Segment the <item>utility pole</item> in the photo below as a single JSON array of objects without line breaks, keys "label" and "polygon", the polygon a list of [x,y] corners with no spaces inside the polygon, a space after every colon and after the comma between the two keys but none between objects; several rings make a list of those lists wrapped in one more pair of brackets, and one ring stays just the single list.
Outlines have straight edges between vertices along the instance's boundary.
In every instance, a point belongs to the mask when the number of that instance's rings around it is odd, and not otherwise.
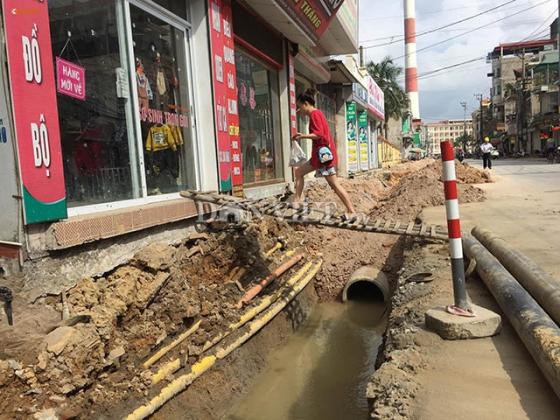
[{"label": "utility pole", "polygon": [[480,138],[479,139],[479,143],[482,143],[484,138],[484,129],[483,125],[484,121],[483,108],[483,95],[481,94],[475,94],[475,98],[479,101],[480,105],[479,119],[480,121],[479,134]]},{"label": "utility pole", "polygon": [[365,67],[364,56],[364,48],[365,47],[361,46],[359,48],[359,64],[361,68]]},{"label": "utility pole", "polygon": [[464,124],[463,139],[462,144],[464,153],[465,151],[466,153],[467,137],[467,124],[466,120],[467,106],[467,102],[465,101],[460,102],[460,103],[464,110]]}]

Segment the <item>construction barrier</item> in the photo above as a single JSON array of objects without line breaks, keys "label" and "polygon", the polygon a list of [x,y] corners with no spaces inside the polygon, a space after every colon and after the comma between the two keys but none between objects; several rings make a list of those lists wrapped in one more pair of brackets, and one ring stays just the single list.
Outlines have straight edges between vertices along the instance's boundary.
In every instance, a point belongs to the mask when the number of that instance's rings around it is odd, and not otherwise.
[{"label": "construction barrier", "polygon": [[443,167],[443,175],[447,221],[448,228],[449,246],[451,260],[454,295],[454,306],[448,306],[447,311],[456,315],[471,316],[472,314],[466,291],[464,262],[462,245],[457,183],[454,150],[451,141],[445,141],[441,143]]}]

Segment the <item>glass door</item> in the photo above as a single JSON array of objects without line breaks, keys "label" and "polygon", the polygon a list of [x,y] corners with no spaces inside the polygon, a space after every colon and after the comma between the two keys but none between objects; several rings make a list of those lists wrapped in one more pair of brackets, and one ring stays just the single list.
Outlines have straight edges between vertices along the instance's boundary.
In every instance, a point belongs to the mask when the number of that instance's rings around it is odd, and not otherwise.
[{"label": "glass door", "polygon": [[172,15],[168,15],[158,8],[151,8],[131,0],[129,8],[131,31],[131,50],[133,65],[133,87],[138,114],[140,138],[138,142],[143,160],[145,194],[152,195],[175,193],[184,189],[196,188],[196,173],[195,145],[193,132],[189,67],[188,27]]}]

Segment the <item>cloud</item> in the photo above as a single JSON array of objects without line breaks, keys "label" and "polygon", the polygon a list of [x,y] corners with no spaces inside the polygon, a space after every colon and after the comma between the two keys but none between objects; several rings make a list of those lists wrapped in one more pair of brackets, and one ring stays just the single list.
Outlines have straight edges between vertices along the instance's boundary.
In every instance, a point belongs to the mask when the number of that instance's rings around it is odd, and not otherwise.
[{"label": "cloud", "polygon": [[[536,34],[544,33],[552,21],[557,5],[556,0],[551,0],[531,10],[509,17],[521,10],[543,2],[543,0],[518,0],[495,11],[437,32],[418,37],[417,48],[421,49],[468,31],[475,30],[469,34],[418,53],[418,70],[420,74],[478,57],[486,56],[493,48],[501,43],[518,41],[522,40],[540,27]],[[419,84],[422,116],[434,118],[463,118],[463,110],[459,102],[467,100],[469,107],[469,114],[478,106],[474,95],[480,93],[489,96],[490,80],[487,76],[491,66],[483,60],[472,63],[442,72],[435,76],[420,79]],[[360,0],[360,45],[368,46],[384,44],[396,40],[400,40],[390,45],[366,49],[365,53],[366,59],[377,61],[388,55],[396,58],[404,55],[404,42],[400,41],[404,32],[402,1],[390,2],[383,0]],[[417,0],[417,32],[421,33],[478,13],[506,2],[508,0],[474,0],[467,2],[456,0]],[[502,21],[481,29],[474,29],[502,18],[507,18]],[[404,58],[400,58],[395,61],[404,68]]]}]

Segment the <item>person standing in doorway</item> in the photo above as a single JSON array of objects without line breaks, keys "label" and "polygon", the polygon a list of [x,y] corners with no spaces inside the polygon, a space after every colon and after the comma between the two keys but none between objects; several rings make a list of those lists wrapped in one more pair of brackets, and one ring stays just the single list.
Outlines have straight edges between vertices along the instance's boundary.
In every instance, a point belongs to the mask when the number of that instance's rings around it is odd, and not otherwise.
[{"label": "person standing in doorway", "polygon": [[482,154],[483,163],[483,167],[484,169],[489,168],[487,169],[492,169],[492,165],[491,154],[493,147],[490,141],[489,137],[485,137],[484,142],[480,147]]},{"label": "person standing in doorway", "polygon": [[327,120],[323,113],[317,108],[315,99],[316,91],[313,89],[308,89],[302,94],[297,97],[298,108],[298,112],[309,117],[309,134],[296,133],[292,140],[297,141],[303,139],[309,139],[313,141],[311,158],[305,163],[295,168],[295,196],[293,202],[297,203],[301,202],[305,181],[304,176],[314,171],[316,177],[324,177],[329,185],[341,200],[346,208],[346,212],[344,218],[349,221],[356,220],[356,212],[348,194],[341,184],[337,176],[336,171],[337,156],[336,149]]}]

